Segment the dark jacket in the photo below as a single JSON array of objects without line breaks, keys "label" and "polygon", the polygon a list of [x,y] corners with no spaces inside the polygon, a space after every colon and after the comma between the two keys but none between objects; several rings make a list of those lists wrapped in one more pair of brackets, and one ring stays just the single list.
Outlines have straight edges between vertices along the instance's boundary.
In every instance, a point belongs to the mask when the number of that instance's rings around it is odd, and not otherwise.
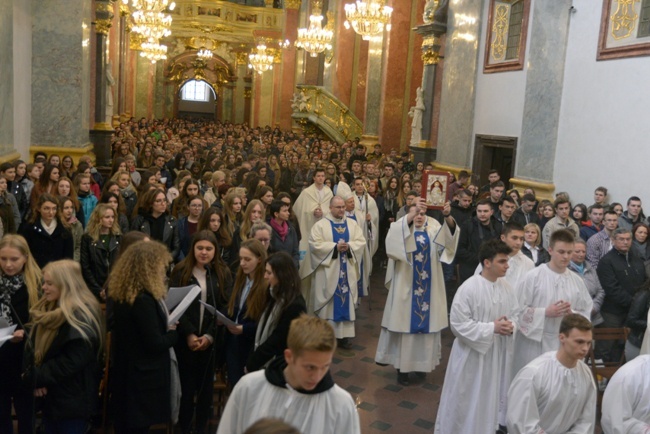
[{"label": "dark jacket", "polygon": [[299,250],[299,240],[296,231],[291,223],[287,222],[289,229],[284,241],[281,238],[278,232],[271,226],[272,230],[270,248],[270,253],[275,252],[283,251],[289,254],[292,258],[297,268],[299,268],[299,261],[300,257]]},{"label": "dark jacket", "polygon": [[640,290],[635,294],[632,305],[631,305],[625,326],[630,328],[630,332],[628,335],[628,341],[637,348],[641,347],[647,326],[647,317],[650,306],[650,290]]},{"label": "dark jacket", "polygon": [[[550,261],[550,255],[546,249],[542,247],[541,247],[539,251],[538,252],[538,259],[536,263],[535,264],[536,267],[542,264],[547,263]],[[522,253],[532,260],[533,258],[532,252],[528,248],[525,244],[524,244],[521,249]]]},{"label": "dark jacket", "polygon": [[588,241],[589,238],[594,235],[598,233],[602,228],[603,227],[599,228],[592,223],[593,222],[589,221],[581,223],[580,230],[580,236],[583,240]]},{"label": "dark jacket", "polygon": [[[25,345],[25,339],[18,343],[6,342],[0,348],[0,372],[2,376],[2,381],[0,381],[0,393],[15,393],[22,388],[20,379],[22,371],[23,354]],[[10,296],[10,300],[13,310],[9,305],[5,305],[0,298],[0,310],[7,313],[11,320],[10,325],[16,325],[18,330],[24,329],[20,324],[26,325],[29,321],[29,299],[26,285],[24,284]],[[9,289],[0,287],[1,292]]]},{"label": "dark jacket", "polygon": [[[290,326],[292,320],[298,318],[302,313],[306,313],[306,304],[302,295],[299,295],[280,315],[277,319],[277,324],[266,340],[260,344],[249,356],[246,366],[248,373],[261,369],[271,360],[277,356],[281,356],[287,347],[287,338]],[[276,301],[272,300],[266,308],[266,315],[264,319],[268,320],[268,317]],[[265,325],[264,321],[259,323],[258,327],[263,329]]]},{"label": "dark jacket", "polygon": [[[8,190],[15,198],[18,205],[19,210],[21,219],[23,219],[29,207],[29,198],[26,193],[22,185],[18,182],[13,182],[7,181],[8,186]],[[17,228],[19,226],[19,222],[15,222]]]},{"label": "dark jacket", "polygon": [[645,268],[643,262],[631,248],[627,255],[621,253],[614,248],[605,254],[598,263],[597,272],[601,285],[605,291],[605,298],[600,312],[603,312],[623,316],[627,316],[629,310],[636,291],[644,282],[646,278]]},{"label": "dark jacket", "polygon": [[71,232],[63,226],[61,222],[57,220],[57,225],[52,235],[48,234],[43,228],[40,219],[33,223],[24,222],[19,232],[26,240],[28,244],[36,262],[41,269],[50,262],[63,259],[73,259],[74,249],[74,244]]},{"label": "dark jacket", "polygon": [[177,331],[167,331],[167,318],[160,303],[149,293],[143,292],[137,296],[133,304],[114,303],[114,325],[112,333],[113,365],[111,377],[112,404],[117,424],[129,427],[147,427],[151,425],[168,422],[171,416],[170,393],[171,363],[169,350],[177,341]]},{"label": "dark jacket", "polygon": [[502,229],[500,223],[492,218],[488,226],[484,226],[479,222],[477,217],[473,217],[466,221],[461,227],[460,236],[455,258],[459,265],[460,283],[464,282],[465,280],[473,275],[479,263],[478,254],[481,243],[485,241],[499,237]]},{"label": "dark jacket", "polygon": [[467,208],[464,208],[459,205],[457,201],[451,203],[451,215],[454,219],[459,227],[466,221],[470,219],[474,215],[475,211],[474,207],[471,206]]},{"label": "dark jacket", "polygon": [[[27,386],[37,388],[47,387],[47,394],[42,400],[42,409],[45,418],[57,420],[66,419],[88,419],[95,413],[97,401],[99,380],[98,345],[98,340],[96,336],[89,341],[83,339],[82,335],[66,321],[60,328],[40,366],[27,370],[24,379]],[[25,360],[28,366],[33,366],[33,346],[26,346]],[[32,329],[32,337],[37,333]],[[94,332],[88,332],[92,337]]]},{"label": "dark jacket", "polygon": [[81,239],[80,257],[80,261],[83,277],[88,287],[99,300],[100,293],[117,258],[121,239],[121,235],[115,235],[111,236],[108,243],[104,244],[101,240],[95,242],[88,234],[84,234]]},{"label": "dark jacket", "polygon": [[[163,215],[165,220],[163,235],[162,239],[158,240],[167,246],[171,254],[172,258],[176,261],[179,255],[180,249],[180,240],[178,230],[177,221],[174,217],[167,213]],[[133,221],[130,228],[133,230],[139,231],[151,236],[151,231],[150,222],[146,215],[140,213]]]},{"label": "dark jacket", "polygon": [[131,218],[134,209],[137,203],[138,198],[136,192],[131,189],[121,189],[121,195],[124,201],[126,208],[126,217]]},{"label": "dark jacket", "polygon": [[[512,220],[524,226],[530,223],[534,223],[539,224],[539,217],[537,213],[533,210],[526,216],[526,215],[521,208],[517,208],[512,216]],[[528,221],[526,220],[528,216]]]}]

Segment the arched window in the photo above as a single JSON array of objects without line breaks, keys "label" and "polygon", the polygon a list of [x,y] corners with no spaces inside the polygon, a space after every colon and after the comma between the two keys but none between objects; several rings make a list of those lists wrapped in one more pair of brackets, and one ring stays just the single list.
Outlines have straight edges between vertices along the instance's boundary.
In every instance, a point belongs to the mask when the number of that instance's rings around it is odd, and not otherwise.
[{"label": "arched window", "polygon": [[181,90],[181,99],[187,101],[191,101],[208,102],[210,99],[210,93],[215,93],[211,86],[204,81],[200,80],[191,80],[184,84]]}]

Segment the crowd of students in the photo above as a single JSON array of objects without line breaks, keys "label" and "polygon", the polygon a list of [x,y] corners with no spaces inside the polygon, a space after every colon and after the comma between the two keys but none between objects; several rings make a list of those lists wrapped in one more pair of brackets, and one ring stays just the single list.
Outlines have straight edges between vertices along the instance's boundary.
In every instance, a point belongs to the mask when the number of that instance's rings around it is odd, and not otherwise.
[{"label": "crowd of students", "polygon": [[[109,359],[108,384],[101,387],[111,397],[108,415],[118,433],[146,432],[154,424],[175,422],[182,433],[206,432],[211,416],[214,372],[225,366],[229,387],[233,387],[248,373],[265,370],[272,386],[283,371],[289,385],[306,393],[327,393],[328,399],[341,400],[346,393],[336,389],[326,369],[337,342],[323,324],[308,324],[300,315],[315,313],[303,296],[299,271],[312,225],[303,223],[302,206],[294,213],[294,204],[315,179],[341,196],[365,195],[368,221],[376,217],[377,255],[367,254],[365,268],[388,266],[385,241],[391,224],[405,216],[413,222],[412,206],[421,194],[423,174],[432,166],[410,161],[409,155],[374,147],[371,153],[357,142],[336,143],[313,136],[275,129],[177,119],[154,121],[131,119],[117,127],[113,140],[113,165],[105,177],[83,156],[76,167],[70,156],[36,154],[31,165],[22,161],[0,164],[0,219],[3,237],[0,241],[0,319],[17,328],[11,340],[0,347],[0,362],[6,379],[0,387],[0,432],[12,432],[12,405],[20,434],[33,432],[36,412],[41,411],[46,432],[83,433],[100,408],[96,399],[104,360]],[[646,259],[648,228],[634,198],[628,201],[628,209],[608,227],[606,216],[617,211],[615,203],[603,214],[607,192],[587,209],[583,204],[573,207],[569,217],[568,198],[538,202],[534,191],[507,191],[494,171],[485,187],[464,172],[449,186],[453,199],[443,215],[460,231],[454,264],[442,264],[450,304],[457,285],[476,272],[482,242],[501,236],[502,227],[511,221],[526,225],[521,250],[536,266],[548,262],[550,235],[563,227],[590,238],[605,230],[617,250],[617,225],[633,224],[634,246],[628,253]],[[616,264],[594,276],[588,265],[595,256],[587,240],[581,255],[576,247],[570,266],[587,283],[594,305],[592,320],[602,315],[605,326],[629,325],[636,331],[630,342],[639,346],[644,334],[648,286],[638,290],[645,298],[626,287],[624,295],[610,295],[601,273],[620,285]],[[199,285],[201,293],[177,323],[168,324],[164,300],[169,286]],[[259,375],[236,391],[235,400],[253,400],[249,395],[262,386],[264,376]],[[327,342],[314,344],[307,336],[288,340],[295,320]],[[320,367],[317,377],[301,379],[300,362],[313,356]],[[353,432],[358,431],[358,417],[347,414],[340,422]],[[228,427],[248,428],[255,420],[237,421],[227,412]],[[206,305],[211,305],[235,322],[224,325]],[[608,297],[623,301],[623,308],[607,313]],[[626,310],[644,304],[631,321]],[[311,208],[309,218],[327,213]],[[645,271],[634,280],[640,286],[646,277]],[[277,400],[273,387],[264,399]],[[455,264],[459,266],[461,282],[455,281]]]}]

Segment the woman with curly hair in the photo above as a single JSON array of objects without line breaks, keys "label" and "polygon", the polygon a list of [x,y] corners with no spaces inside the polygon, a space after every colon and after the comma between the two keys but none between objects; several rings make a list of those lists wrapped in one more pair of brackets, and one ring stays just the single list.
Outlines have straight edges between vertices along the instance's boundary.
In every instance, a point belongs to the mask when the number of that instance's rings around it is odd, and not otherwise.
[{"label": "woman with curly hair", "polygon": [[0,387],[0,433],[13,433],[12,410],[12,402],[18,422],[19,433],[32,433],[32,409],[33,395],[24,386],[21,379],[23,357],[25,344],[25,331],[22,326],[29,322],[29,311],[38,301],[42,274],[40,269],[36,263],[24,238],[18,235],[5,235],[0,241],[0,318],[9,326],[16,326],[12,339],[0,348],[0,372],[2,372],[2,383]]},{"label": "woman with curly hair", "polygon": [[121,231],[117,219],[117,211],[111,206],[107,204],[98,204],[90,218],[86,233],[82,236],[80,258],[84,279],[89,288],[99,300],[103,299],[102,292],[110,271],[116,260],[121,238]]},{"label": "woman with curly hair", "polygon": [[172,394],[172,384],[177,386],[178,374],[172,362],[175,358],[173,347],[177,341],[176,324],[168,324],[168,313],[163,300],[167,294],[166,273],[172,258],[165,246],[157,241],[134,243],[121,254],[112,271],[108,287],[112,305],[113,318],[112,335],[113,364],[111,375],[111,403],[115,416],[115,433],[147,433],[151,425],[170,422],[174,419],[171,404],[173,395],[175,404],[181,399]]},{"label": "woman with curly hair", "polygon": [[87,432],[91,416],[95,413],[98,384],[99,360],[103,347],[104,328],[103,317],[99,303],[85,285],[79,264],[71,259],[49,263],[43,270],[43,297],[30,309],[32,345],[26,346],[26,357],[28,367],[23,377],[25,384],[32,384],[34,396],[40,399],[46,433],[57,433],[82,434]]},{"label": "woman with curly hair", "polygon": [[244,374],[244,370],[249,356],[254,346],[257,323],[261,317],[265,309],[268,297],[268,283],[264,276],[265,274],[266,249],[262,243],[255,238],[242,242],[239,253],[239,266],[228,305],[228,315],[237,325],[227,327],[228,331],[226,335],[226,359],[229,383],[234,386]]}]

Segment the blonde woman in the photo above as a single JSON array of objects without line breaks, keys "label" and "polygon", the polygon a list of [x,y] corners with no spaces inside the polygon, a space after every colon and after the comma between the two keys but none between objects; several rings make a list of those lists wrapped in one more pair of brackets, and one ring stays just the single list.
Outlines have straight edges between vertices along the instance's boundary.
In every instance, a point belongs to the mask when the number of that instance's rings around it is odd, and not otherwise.
[{"label": "blonde woman", "polygon": [[43,420],[46,433],[57,433],[82,434],[86,432],[89,420],[96,410],[95,403],[99,381],[97,377],[98,367],[98,358],[101,353],[104,333],[103,318],[99,303],[88,289],[82,277],[80,265],[72,260],[62,260],[50,263],[43,270],[43,296],[30,311],[32,328],[31,333],[32,345],[26,347],[26,359],[30,364],[25,380],[27,384],[32,384],[34,396],[42,401]]},{"label": "blonde woman", "polygon": [[92,292],[98,299],[103,300],[103,288],[108,278],[109,273],[116,260],[121,239],[121,231],[118,223],[117,212],[111,205],[102,203],[97,205],[90,217],[86,232],[82,237],[81,241],[80,262],[82,267],[84,279]]},{"label": "blonde woman", "polygon": [[114,352],[112,377],[114,386],[111,397],[116,417],[115,422],[115,433],[146,433],[151,425],[170,422],[172,418],[171,400],[172,372],[178,373],[172,369],[172,348],[177,342],[176,324],[168,325],[168,314],[163,301],[167,293],[166,273],[172,258],[165,245],[155,241],[134,243],[123,252],[113,268],[108,286],[110,297],[113,302],[113,317],[112,340]]},{"label": "blonde woman", "polygon": [[120,170],[112,176],[111,181],[112,181],[118,184],[120,194],[124,201],[127,215],[133,211],[138,200],[138,196],[136,188],[132,182],[131,176],[129,172]]},{"label": "blonde woman", "polygon": [[265,214],[265,208],[263,203],[258,199],[252,199],[246,208],[241,226],[240,228],[239,235],[241,241],[245,241],[249,238],[250,230],[254,223],[259,221],[263,221]]},{"label": "blonde woman", "polygon": [[524,244],[522,247],[521,251],[535,263],[535,267],[548,262],[550,259],[550,254],[541,245],[542,237],[540,228],[536,223],[531,223],[524,226]]},{"label": "blonde woman", "polygon": [[0,372],[2,372],[2,385],[0,385],[0,433],[13,433],[12,412],[12,402],[18,421],[18,428],[20,433],[32,431],[32,407],[33,395],[23,387],[21,379],[25,332],[23,325],[29,322],[29,310],[38,302],[40,285],[42,277],[41,271],[34,259],[24,238],[18,235],[5,235],[0,241],[0,319],[4,320],[9,326],[17,325],[12,339],[0,348]]}]

